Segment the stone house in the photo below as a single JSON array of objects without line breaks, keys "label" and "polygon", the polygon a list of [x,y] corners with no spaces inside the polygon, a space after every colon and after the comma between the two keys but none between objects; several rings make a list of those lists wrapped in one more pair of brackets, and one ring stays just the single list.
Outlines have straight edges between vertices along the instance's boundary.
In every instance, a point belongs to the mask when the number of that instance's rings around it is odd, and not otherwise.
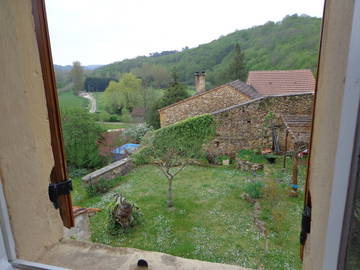
[{"label": "stone house", "polygon": [[238,80],[228,83],[207,91],[206,91],[200,86],[206,84],[201,82],[205,80],[205,74],[200,75],[196,74],[197,92],[195,95],[170,105],[159,110],[160,118],[160,123],[162,127],[194,116],[212,112],[244,102],[251,100],[260,96],[254,88]]},{"label": "stone house", "polygon": [[[280,150],[285,151],[285,140],[287,128],[281,115],[311,115],[315,82],[311,70],[277,70],[273,71],[249,71],[247,83],[237,80],[207,91],[204,90],[205,73],[196,73],[196,85],[197,93],[193,96],[168,106],[159,110],[161,126],[165,126],[193,116],[209,113],[214,114],[217,125],[217,134],[215,139],[207,148],[210,155],[218,155],[225,154],[233,156],[239,150],[243,148],[259,148],[272,146],[270,128],[265,128],[264,118],[270,112],[274,113],[276,125],[276,131],[279,137]],[[292,150],[294,138],[290,134],[289,143],[287,150]]]},{"label": "stone house", "polygon": [[[217,129],[215,138],[207,147],[207,152],[211,155],[216,156],[226,154],[232,156],[239,150],[245,148],[257,149],[271,147],[272,143],[271,130],[266,126],[265,119],[269,112],[273,112],[276,132],[279,137],[280,149],[283,152],[285,148],[286,128],[281,117],[283,115],[311,115],[314,94],[310,92],[308,93],[290,94],[267,96],[255,99],[211,113],[214,117],[217,125]],[[293,146],[291,136],[289,140],[288,151]]]}]

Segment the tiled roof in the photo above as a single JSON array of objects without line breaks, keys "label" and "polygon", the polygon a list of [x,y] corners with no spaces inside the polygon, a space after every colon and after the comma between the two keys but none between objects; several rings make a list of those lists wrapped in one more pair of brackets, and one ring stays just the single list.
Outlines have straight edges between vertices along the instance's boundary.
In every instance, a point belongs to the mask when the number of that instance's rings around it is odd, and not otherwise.
[{"label": "tiled roof", "polygon": [[[187,101],[212,92],[224,87],[225,86],[230,86],[235,89],[248,96],[251,98],[256,98],[261,96],[256,91],[254,88],[238,80],[222,85],[221,85],[215,88],[208,90],[207,91],[194,94],[194,95],[162,108],[157,111],[162,111],[181,103],[187,102]],[[257,94],[259,95],[258,96],[254,97],[253,96]]]},{"label": "tiled roof", "polygon": [[257,98],[261,96],[253,87],[239,80],[235,80],[237,81],[234,81],[226,84],[228,85],[239,91],[244,94],[251,98]]},{"label": "tiled roof", "polygon": [[311,71],[312,70],[306,69],[308,70],[285,70],[263,71],[249,71],[247,83],[256,89],[258,93],[265,96],[267,95],[271,95],[288,94],[295,93],[314,92],[315,88],[315,80]]}]

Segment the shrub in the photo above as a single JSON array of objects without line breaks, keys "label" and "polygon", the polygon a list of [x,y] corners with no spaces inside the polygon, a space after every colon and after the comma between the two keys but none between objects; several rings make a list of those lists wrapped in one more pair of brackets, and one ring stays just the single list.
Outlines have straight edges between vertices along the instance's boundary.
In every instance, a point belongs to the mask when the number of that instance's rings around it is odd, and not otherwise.
[{"label": "shrub", "polygon": [[118,122],[119,121],[118,117],[114,115],[110,115],[107,121],[112,122]]},{"label": "shrub", "polygon": [[92,184],[90,184],[86,187],[86,191],[89,197],[97,196],[98,195],[108,192],[111,188],[115,186],[116,179],[109,180],[103,179],[99,179],[96,183]]},{"label": "shrub", "polygon": [[133,154],[132,153],[132,158],[135,165],[137,166],[144,165],[150,163],[151,149],[150,147],[144,146],[143,146]]},{"label": "shrub", "polygon": [[263,195],[263,183],[257,181],[254,181],[247,183],[244,188],[244,190],[251,198],[256,199],[261,198]]},{"label": "shrub", "polygon": [[92,115],[91,115],[82,109],[76,108],[69,109],[65,109],[61,110],[62,126],[66,156],[68,165],[74,168],[94,168],[101,167],[106,161],[99,155],[97,141],[100,137],[103,130],[95,121]]},{"label": "shrub", "polygon": [[120,117],[121,122],[129,123],[133,121],[131,120],[133,120],[129,111],[130,110],[128,110],[125,108],[123,108],[122,111],[122,113]]},{"label": "shrub", "polygon": [[256,151],[249,149],[243,149],[239,151],[236,156],[240,159],[243,160],[248,161],[254,163],[264,163],[265,161],[265,157],[260,154],[256,153]]},{"label": "shrub", "polygon": [[152,130],[152,129],[151,125],[150,127],[145,124],[138,124],[138,125],[128,128],[124,131],[124,136],[128,137],[133,141],[137,143],[139,143],[143,138],[147,132]]}]

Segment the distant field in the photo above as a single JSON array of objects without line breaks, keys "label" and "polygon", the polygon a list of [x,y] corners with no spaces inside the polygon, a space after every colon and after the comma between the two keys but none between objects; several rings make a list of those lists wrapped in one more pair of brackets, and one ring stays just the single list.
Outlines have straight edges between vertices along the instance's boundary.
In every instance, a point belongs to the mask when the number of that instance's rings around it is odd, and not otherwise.
[{"label": "distant field", "polygon": [[75,95],[70,91],[66,91],[58,93],[59,103],[59,104],[62,109],[66,108],[81,107],[85,109],[87,109],[89,105],[89,101],[86,99]]},{"label": "distant field", "polygon": [[95,97],[97,105],[97,112],[101,112],[105,111],[105,105],[104,96],[104,92],[92,92],[91,94]]},{"label": "distant field", "polygon": [[114,129],[127,128],[137,125],[133,123],[114,122],[97,122],[100,126],[107,130],[110,129]]}]

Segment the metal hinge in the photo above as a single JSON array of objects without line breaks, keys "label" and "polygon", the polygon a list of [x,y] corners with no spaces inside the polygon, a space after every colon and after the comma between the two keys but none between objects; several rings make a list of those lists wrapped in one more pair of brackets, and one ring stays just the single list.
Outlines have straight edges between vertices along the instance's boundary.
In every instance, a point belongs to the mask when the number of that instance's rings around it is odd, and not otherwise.
[{"label": "metal hinge", "polygon": [[303,211],[302,218],[301,230],[300,237],[300,243],[304,246],[307,238],[307,234],[310,233],[311,223],[311,207],[307,206],[305,206]]},{"label": "metal hinge", "polygon": [[66,195],[70,193],[73,189],[71,180],[66,180],[66,181],[54,183],[49,184],[48,192],[50,201],[52,202],[55,208],[56,209],[60,208],[59,207],[58,197],[62,195]]}]

